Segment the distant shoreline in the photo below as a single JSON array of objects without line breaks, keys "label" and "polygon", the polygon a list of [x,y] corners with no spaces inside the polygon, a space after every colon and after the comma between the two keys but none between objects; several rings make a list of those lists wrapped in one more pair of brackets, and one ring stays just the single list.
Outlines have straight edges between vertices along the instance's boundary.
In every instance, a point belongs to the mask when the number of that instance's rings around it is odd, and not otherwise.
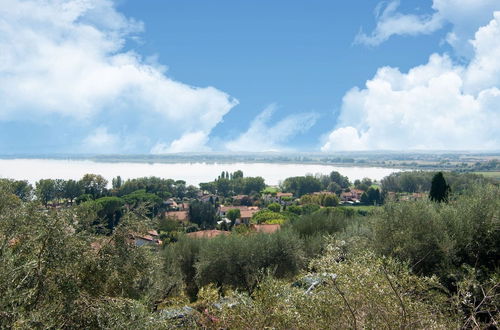
[{"label": "distant shoreline", "polygon": [[498,171],[498,168],[485,169],[477,166],[491,161],[500,161],[500,152],[452,152],[446,151],[424,152],[420,151],[410,152],[388,152],[343,152],[326,154],[320,153],[241,153],[237,154],[219,153],[194,153],[159,155],[116,155],[64,154],[0,155],[0,160],[26,159],[80,161],[90,161],[98,163],[175,164],[232,164],[237,163],[248,164],[319,165],[324,165],[340,167],[377,167],[395,169],[424,170],[441,170],[465,172],[482,171]]}]

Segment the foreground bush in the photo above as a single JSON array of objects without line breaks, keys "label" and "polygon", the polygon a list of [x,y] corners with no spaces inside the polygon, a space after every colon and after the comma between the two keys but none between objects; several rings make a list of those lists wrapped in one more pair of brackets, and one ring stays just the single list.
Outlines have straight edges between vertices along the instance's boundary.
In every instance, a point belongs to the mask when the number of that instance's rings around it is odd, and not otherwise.
[{"label": "foreground bush", "polygon": [[250,302],[241,298],[233,308],[220,309],[213,307],[208,309],[216,316],[217,321],[207,320],[204,326],[219,328],[247,329],[251,328],[306,329],[391,328],[426,329],[458,328],[458,319],[443,306],[450,306],[436,278],[420,277],[412,274],[406,265],[389,258],[380,258],[369,252],[345,254],[341,243],[330,244],[324,257],[313,260],[311,265],[317,272],[308,275],[320,282],[312,288],[296,288],[285,282],[270,278],[263,281],[253,295],[254,300]]},{"label": "foreground bush", "polygon": [[380,254],[394,257],[408,262],[416,273],[427,275],[436,274],[443,278],[455,273],[458,268],[465,264],[483,269],[487,272],[495,271],[500,265],[500,187],[491,185],[473,187],[465,194],[459,196],[447,204],[443,203],[439,204],[426,200],[402,203],[390,203],[374,213],[371,218],[372,238],[373,248]]},{"label": "foreground bush", "polygon": [[304,265],[304,258],[302,250],[302,243],[298,236],[292,231],[283,230],[273,234],[259,234],[219,236],[212,239],[193,239],[185,237],[175,244],[168,246],[164,253],[167,274],[173,274],[177,273],[182,275],[184,291],[192,301],[196,300],[199,287],[212,284],[219,288],[221,292],[225,289],[242,289],[251,294],[264,274],[272,274],[278,278],[285,278],[293,276],[299,272]]},{"label": "foreground bush", "polygon": [[76,215],[74,211],[49,212],[40,209],[38,205],[29,203],[22,204],[1,192],[0,194],[0,222],[0,328],[114,328],[135,327],[140,324],[148,324],[150,317],[149,313],[151,302],[161,297],[161,282],[155,271],[158,265],[147,250],[134,248],[127,240],[129,230],[126,224],[132,215],[124,217],[123,222],[112,235],[98,239],[85,231],[78,231],[75,225]]}]

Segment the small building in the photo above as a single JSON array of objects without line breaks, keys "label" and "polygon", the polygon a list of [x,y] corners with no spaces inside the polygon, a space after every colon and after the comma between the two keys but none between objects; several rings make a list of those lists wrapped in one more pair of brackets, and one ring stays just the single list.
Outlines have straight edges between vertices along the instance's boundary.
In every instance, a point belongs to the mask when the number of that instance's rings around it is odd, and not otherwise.
[{"label": "small building", "polygon": [[340,200],[343,202],[359,202],[364,191],[362,190],[357,189],[353,189],[347,192],[342,192],[340,196]]},{"label": "small building", "polygon": [[204,196],[200,197],[200,201],[204,203],[214,203],[219,200],[217,195],[210,194],[206,194],[208,195],[202,195]]},{"label": "small building", "polygon": [[232,209],[239,209],[240,211],[241,216],[243,217],[243,213],[245,213],[245,217],[246,216],[250,215],[250,218],[257,212],[260,210],[258,206],[227,206],[221,205],[218,210],[218,214],[222,217],[226,216],[227,212]]},{"label": "small building", "polygon": [[170,198],[168,199],[163,202],[165,206],[166,205],[169,209],[178,209],[178,205],[176,201],[174,199]]},{"label": "small building", "polygon": [[292,193],[288,193],[278,192],[276,195],[276,197],[280,200],[284,198],[293,198],[293,194]]},{"label": "small building", "polygon": [[282,205],[291,204],[291,200],[293,199],[293,194],[291,193],[287,193],[279,192],[275,194],[268,194],[263,197],[264,201],[267,203],[274,203],[272,202],[278,203]]},{"label": "small building", "polygon": [[240,211],[240,218],[241,223],[249,224],[251,219],[256,212],[258,212],[258,208],[257,210],[246,210]]},{"label": "small building", "polygon": [[180,222],[189,222],[189,212],[186,210],[182,211],[171,211],[165,212],[165,216],[176,220]]},{"label": "small building", "polygon": [[147,245],[157,246],[162,244],[162,242],[159,238],[159,236],[156,230],[149,230],[147,235],[135,233],[131,235],[131,239],[132,239],[135,246],[139,247]]}]

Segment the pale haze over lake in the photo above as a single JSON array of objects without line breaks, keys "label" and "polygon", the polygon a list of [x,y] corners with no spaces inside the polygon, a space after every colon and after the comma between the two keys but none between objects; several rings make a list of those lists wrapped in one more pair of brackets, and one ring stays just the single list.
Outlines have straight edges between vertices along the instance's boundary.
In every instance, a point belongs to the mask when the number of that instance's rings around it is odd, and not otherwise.
[{"label": "pale haze over lake", "polygon": [[86,173],[100,174],[110,182],[112,178],[119,175],[124,179],[154,176],[185,181],[189,184],[197,185],[201,182],[208,182],[214,180],[223,171],[233,172],[237,170],[242,170],[245,176],[263,176],[267,185],[276,185],[288,177],[319,173],[328,174],[333,171],[337,171],[346,176],[352,181],[366,177],[378,180],[394,172],[401,171],[397,169],[376,167],[337,166],[306,164],[251,163],[140,163],[118,162],[97,162],[86,160],[21,159],[0,159],[0,178],[10,178],[20,180],[27,180],[33,183],[41,179],[73,179],[78,180]]}]

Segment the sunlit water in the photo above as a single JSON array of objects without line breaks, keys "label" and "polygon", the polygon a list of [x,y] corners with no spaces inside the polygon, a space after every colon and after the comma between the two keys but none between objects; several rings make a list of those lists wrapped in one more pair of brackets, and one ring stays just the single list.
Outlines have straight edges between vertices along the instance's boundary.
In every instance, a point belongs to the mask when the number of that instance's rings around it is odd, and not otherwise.
[{"label": "sunlit water", "polygon": [[245,176],[262,176],[268,185],[277,185],[287,177],[298,176],[309,174],[328,174],[333,171],[337,171],[346,176],[352,181],[366,177],[377,180],[399,170],[395,169],[376,167],[345,167],[324,165],[300,164],[254,163],[232,163],[228,164],[208,163],[174,163],[170,164],[158,163],[95,162],[86,160],[79,161],[71,160],[29,159],[12,159],[0,160],[0,177],[27,180],[33,183],[41,179],[79,179],[86,173],[100,174],[110,182],[112,178],[120,175],[123,179],[154,176],[179,180],[183,180],[190,184],[196,185],[202,182],[212,181],[223,171],[233,172],[237,170],[242,170]]}]

